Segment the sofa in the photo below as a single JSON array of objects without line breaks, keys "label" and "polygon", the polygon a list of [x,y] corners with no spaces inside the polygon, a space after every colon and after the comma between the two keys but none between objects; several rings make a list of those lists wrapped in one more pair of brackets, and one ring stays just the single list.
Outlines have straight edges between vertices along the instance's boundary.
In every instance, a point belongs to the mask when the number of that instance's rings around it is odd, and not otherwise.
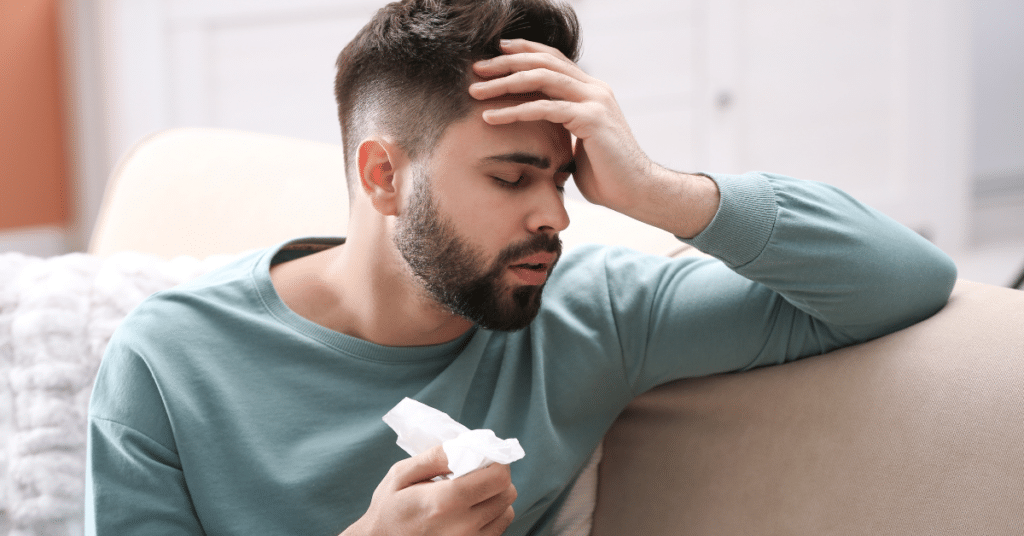
[{"label": "sofa", "polygon": [[[947,306],[930,319],[880,339],[785,365],[747,372],[684,380],[661,386],[637,398],[619,417],[576,485],[557,521],[560,534],[607,536],[620,535],[1024,534],[1024,292],[960,280]],[[206,272],[240,253],[298,236],[346,234],[347,212],[343,159],[339,146],[261,134],[217,129],[177,129],[156,134],[138,144],[114,170],[88,252],[44,259],[15,254],[0,255],[0,535],[80,534],[85,418],[89,389],[104,347],[120,319],[148,294]],[[673,256],[700,254],[661,231],[571,198],[566,204],[573,224],[562,234],[566,249],[588,241],[626,245],[642,251]]]}]

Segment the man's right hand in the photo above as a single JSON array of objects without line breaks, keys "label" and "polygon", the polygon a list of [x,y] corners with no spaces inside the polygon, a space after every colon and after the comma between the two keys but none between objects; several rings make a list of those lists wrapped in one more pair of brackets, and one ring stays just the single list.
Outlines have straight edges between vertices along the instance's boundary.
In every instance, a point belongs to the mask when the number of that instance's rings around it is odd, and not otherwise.
[{"label": "man's right hand", "polygon": [[432,478],[449,473],[446,456],[442,448],[438,446],[421,454],[395,463],[374,492],[370,506],[366,514],[340,536],[384,535],[391,536],[465,535],[496,536],[502,534],[514,518],[512,504],[517,496],[508,465],[494,464],[456,479],[433,482]]}]

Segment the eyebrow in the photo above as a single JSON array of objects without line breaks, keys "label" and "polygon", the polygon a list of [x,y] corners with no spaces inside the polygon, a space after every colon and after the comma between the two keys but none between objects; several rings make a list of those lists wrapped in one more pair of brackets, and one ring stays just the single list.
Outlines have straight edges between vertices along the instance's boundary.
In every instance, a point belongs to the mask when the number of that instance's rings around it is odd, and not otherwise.
[{"label": "eyebrow", "polygon": [[[547,157],[521,152],[514,152],[512,153],[489,156],[482,160],[489,162],[507,162],[527,165],[541,169],[547,169],[551,167],[551,162]],[[573,173],[576,167],[574,160],[571,160],[557,170],[558,173]]]}]

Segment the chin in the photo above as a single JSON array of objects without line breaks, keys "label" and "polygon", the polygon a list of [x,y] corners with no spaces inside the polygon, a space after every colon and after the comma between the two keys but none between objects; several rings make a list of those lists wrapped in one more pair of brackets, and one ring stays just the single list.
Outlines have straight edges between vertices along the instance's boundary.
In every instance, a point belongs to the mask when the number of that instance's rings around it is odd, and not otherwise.
[{"label": "chin", "polygon": [[[511,289],[509,293],[502,297],[494,300],[470,318],[474,323],[488,330],[510,332],[519,331],[529,326],[539,313],[540,308],[543,285],[538,286],[522,286]],[[495,307],[494,302],[502,302],[499,306]]]}]

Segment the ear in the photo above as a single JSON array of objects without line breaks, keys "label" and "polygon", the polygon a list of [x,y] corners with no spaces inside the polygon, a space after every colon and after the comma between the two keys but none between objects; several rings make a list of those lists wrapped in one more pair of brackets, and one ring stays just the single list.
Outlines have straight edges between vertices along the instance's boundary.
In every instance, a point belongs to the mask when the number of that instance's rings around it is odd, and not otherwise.
[{"label": "ear", "polygon": [[370,138],[363,141],[358,148],[358,169],[360,185],[377,211],[385,216],[397,215],[399,208],[399,189],[396,183],[396,172],[402,157],[401,151],[393,144],[381,138]]}]

